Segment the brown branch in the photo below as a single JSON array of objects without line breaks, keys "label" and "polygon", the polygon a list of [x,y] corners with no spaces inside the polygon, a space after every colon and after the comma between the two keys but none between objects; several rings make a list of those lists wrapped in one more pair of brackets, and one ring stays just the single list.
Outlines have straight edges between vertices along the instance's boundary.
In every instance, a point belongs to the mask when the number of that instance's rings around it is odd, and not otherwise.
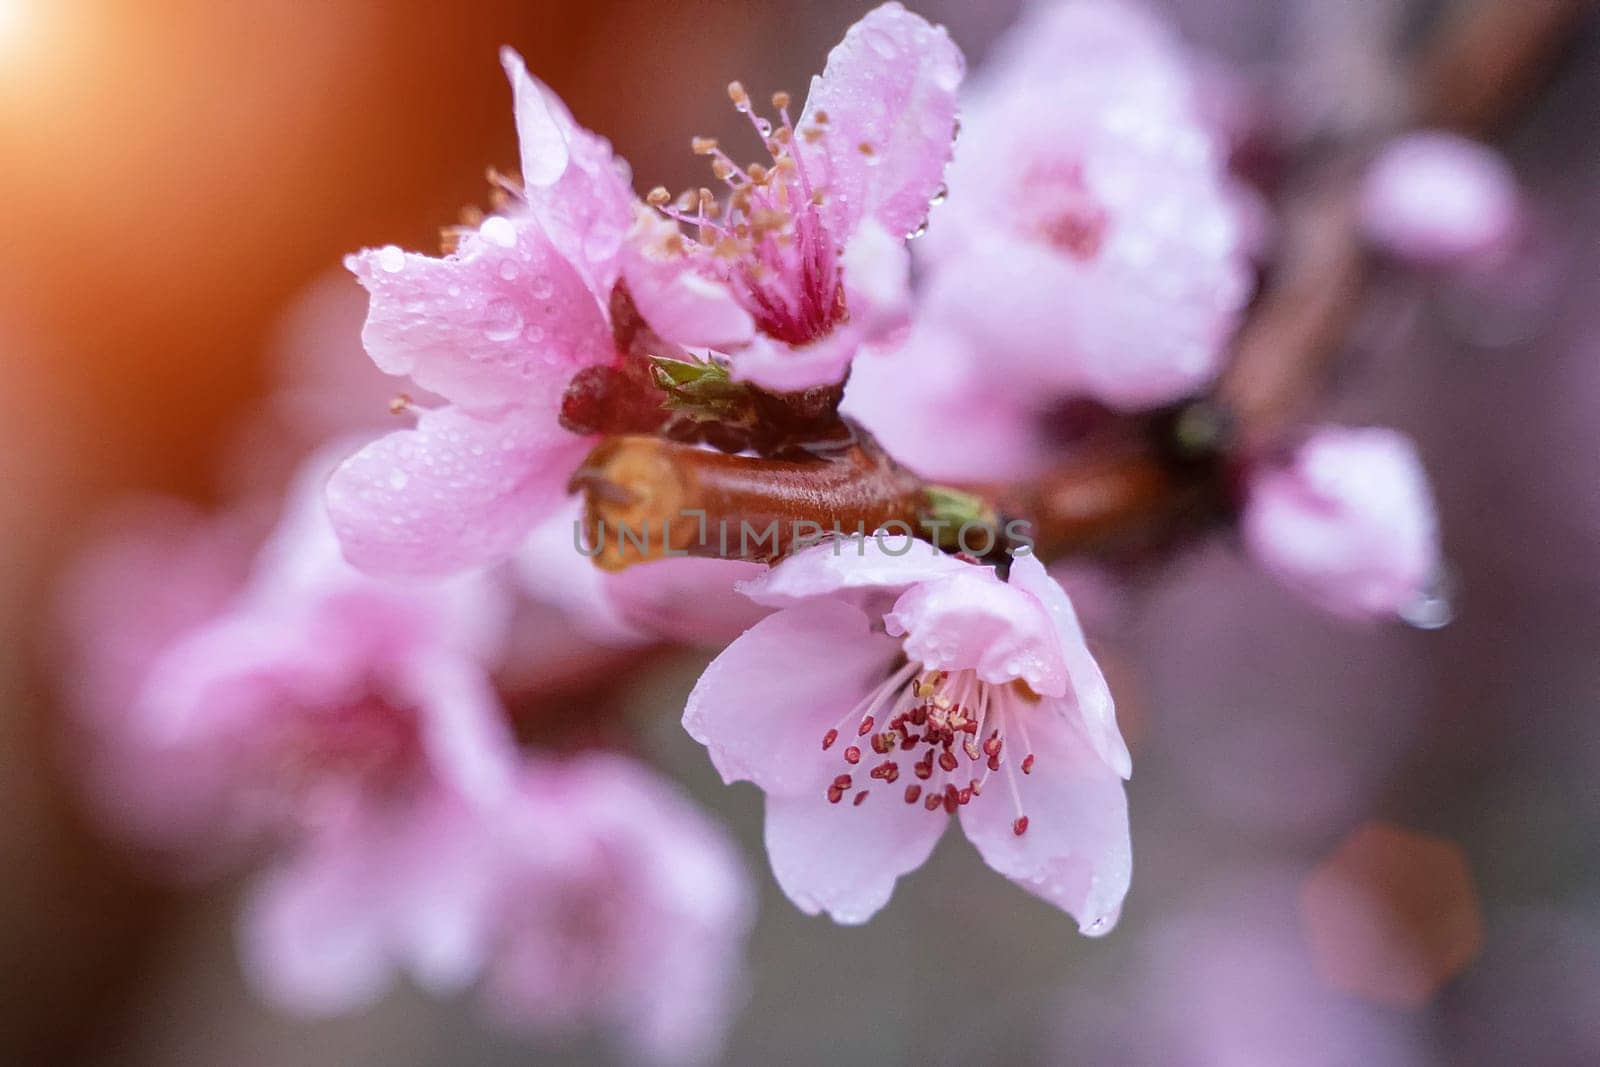
[{"label": "brown branch", "polygon": [[[1187,410],[1209,413],[1208,423],[1236,427],[1235,440],[1186,446],[1180,417],[1133,423],[1113,445],[1095,444],[1039,479],[1013,487],[977,487],[996,516],[1026,520],[1045,557],[1073,554],[1118,557],[1155,547],[1228,513],[1234,463],[1222,451],[1246,454],[1273,443],[1311,410],[1370,282],[1371,266],[1356,226],[1355,194],[1367,147],[1356,145],[1326,160],[1287,193],[1283,205],[1283,253],[1274,276],[1236,338],[1234,358],[1212,394]],[[929,487],[864,439],[841,451],[781,459],[719,454],[649,437],[623,437],[599,445],[572,483],[585,492],[591,529],[601,520],[653,533],[649,547],[602,541],[598,564],[613,570],[665,554],[730,555],[770,562],[789,550],[796,521],[871,531],[894,519],[918,530],[929,516]],[[1583,0],[1469,0],[1442,27],[1417,69],[1416,114],[1426,123],[1479,134],[1502,122],[1551,68],[1550,60],[1591,5]],[[744,552],[719,540],[725,530],[736,539],[744,523],[760,531],[775,520],[781,538]],[[705,511],[708,530],[676,517],[685,510]]]}]

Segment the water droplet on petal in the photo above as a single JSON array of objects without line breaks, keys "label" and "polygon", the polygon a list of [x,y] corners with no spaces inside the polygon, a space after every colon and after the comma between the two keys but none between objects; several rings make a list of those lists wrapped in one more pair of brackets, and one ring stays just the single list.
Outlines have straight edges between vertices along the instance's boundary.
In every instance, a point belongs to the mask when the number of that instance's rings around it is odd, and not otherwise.
[{"label": "water droplet on petal", "polygon": [[948,186],[941,183],[934,192],[930,201],[930,205],[938,205],[944,203],[949,194]]},{"label": "water droplet on petal", "polygon": [[502,261],[499,267],[499,274],[502,279],[508,281],[516,280],[520,273],[520,269],[516,263],[511,259],[507,259]]},{"label": "water droplet on petal", "polygon": [[1398,616],[1402,622],[1414,628],[1422,630],[1435,630],[1442,629],[1453,621],[1455,612],[1454,605],[1455,582],[1452,576],[1442,568],[1430,585],[1413,600],[1399,609]]},{"label": "water droplet on petal", "polygon": [[515,228],[509,219],[497,215],[486,219],[480,228],[480,235],[489,243],[505,248],[510,248],[515,246],[517,238]]},{"label": "water droplet on petal", "polygon": [[380,268],[386,272],[392,274],[401,272],[405,265],[405,257],[403,252],[397,245],[389,244],[380,249],[377,254],[377,261]]},{"label": "water droplet on petal", "polygon": [[544,300],[552,296],[554,291],[554,284],[547,276],[541,275],[532,280],[531,290],[535,299]]},{"label": "water droplet on petal", "polygon": [[864,37],[871,48],[881,57],[888,60],[896,59],[898,53],[898,47],[894,39],[888,34],[881,30],[873,29],[865,32]]},{"label": "water droplet on petal", "polygon": [[491,341],[502,342],[516,338],[522,332],[523,322],[521,314],[509,300],[497,299],[488,305],[484,331],[485,337]]}]

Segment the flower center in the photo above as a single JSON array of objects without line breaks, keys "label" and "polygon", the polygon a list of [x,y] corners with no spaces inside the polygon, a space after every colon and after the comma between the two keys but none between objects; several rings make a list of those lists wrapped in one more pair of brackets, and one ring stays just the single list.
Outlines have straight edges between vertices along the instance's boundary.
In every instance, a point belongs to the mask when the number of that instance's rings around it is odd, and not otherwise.
[{"label": "flower center", "polygon": [[[863,746],[882,759],[872,761],[865,777],[891,786],[899,780],[904,762],[915,781],[906,784],[902,796],[907,805],[921,804],[927,812],[952,814],[981,794],[995,772],[1004,774],[1014,809],[1013,831],[1020,836],[1028,827],[1015,777],[1017,765],[1023,774],[1030,774],[1035,760],[1027,735],[1025,717],[1040,699],[1021,681],[998,685],[979,680],[973,670],[928,670],[921,663],[907,662],[823,735],[822,748],[829,751],[840,741],[841,731],[853,731],[841,753],[847,768],[857,768],[865,757]],[[827,799],[836,805],[853,791],[852,804],[859,807],[869,799],[869,787],[855,788],[858,771],[851,769],[837,775],[826,788]],[[1015,729],[1026,753],[1016,766],[1006,758],[1007,737]]]},{"label": "flower center", "polygon": [[[728,188],[720,200],[707,188],[686,191],[674,200],[665,188],[655,188],[645,200],[681,227],[668,239],[667,253],[693,257],[702,271],[726,283],[735,297],[767,336],[797,346],[824,336],[846,316],[837,251],[819,210],[825,199],[825,190],[814,182],[793,145],[797,136],[811,144],[826,136],[827,114],[819,110],[805,129],[797,132],[789,113],[790,95],[781,91],[772,97],[782,123],[778,126],[754,113],[748,94],[738,82],[732,82],[728,92],[737,110],[748,116],[770,155],[771,163],[740,167],[710,138],[694,138],[693,152],[710,158],[713,175]],[[859,147],[870,155],[870,144]]]},{"label": "flower center", "polygon": [[1071,258],[1086,261],[1094,259],[1103,243],[1108,222],[1105,210],[1089,191],[1083,178],[1081,165],[1073,161],[1033,166],[1022,178],[1019,199],[1025,206],[1024,234]]},{"label": "flower center", "polygon": [[349,789],[364,795],[393,793],[406,787],[424,758],[416,712],[393,705],[379,696],[370,694],[334,707],[286,709],[272,747],[269,776],[272,789],[295,810],[314,809],[323,791]]}]

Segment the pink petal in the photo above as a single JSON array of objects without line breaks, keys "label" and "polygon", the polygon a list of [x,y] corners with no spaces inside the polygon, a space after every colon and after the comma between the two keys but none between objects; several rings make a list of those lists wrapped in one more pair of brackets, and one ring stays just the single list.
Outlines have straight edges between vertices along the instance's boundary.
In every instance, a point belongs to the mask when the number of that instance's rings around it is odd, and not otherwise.
[{"label": "pink petal", "polygon": [[[957,332],[925,313],[905,340],[883,350],[867,350],[853,362],[842,411],[863,423],[894,457],[926,477],[943,480],[981,480],[1025,477],[1043,467],[1052,451],[1040,430],[1035,405],[995,382],[972,345]],[[973,530],[970,544],[981,548],[984,536]]]},{"label": "pink petal", "polygon": [[723,282],[704,276],[686,256],[666,250],[665,241],[678,233],[677,225],[658,216],[641,214],[623,254],[623,275],[633,301],[647,322],[662,338],[683,346],[723,349],[744,344],[754,335],[754,321]]},{"label": "pink petal", "polygon": [[498,697],[485,666],[450,655],[437,653],[418,653],[402,665],[404,694],[416,703],[421,721],[422,739],[438,777],[465,797],[486,804],[507,795],[511,787],[518,749],[508,727],[508,713]]},{"label": "pink petal", "polygon": [[823,735],[888,675],[889,665],[900,649],[898,641],[870,632],[866,615],[850,605],[826,599],[781,611],[757,623],[708,666],[688,698],[682,723],[689,734],[705,746],[725,783],[748,779],[770,793],[781,794],[814,789],[820,797],[838,755],[822,751]]},{"label": "pink petal", "polygon": [[772,392],[796,392],[840,382],[864,340],[864,332],[849,322],[808,344],[796,346],[759,334],[752,342],[729,355],[732,379],[752,383]]},{"label": "pink petal", "polygon": [[785,797],[769,795],[766,802],[765,841],[775,879],[792,902],[809,916],[824,912],[841,924],[864,924],[889,901],[898,877],[923,865],[948,824],[948,816],[941,811],[929,812],[920,804],[905,804],[899,787],[880,786],[858,807],[849,796],[836,805],[825,798],[826,778],[817,779],[811,792]]},{"label": "pink petal", "polygon": [[918,582],[965,571],[971,565],[938,550],[930,543],[897,533],[879,533],[860,538],[851,537],[831,539],[796,553],[763,575],[740,585],[741,591],[752,600],[771,607],[785,607],[843,593],[857,594],[857,600],[882,599],[887,601]]},{"label": "pink petal", "polygon": [[[1008,783],[991,780],[984,792],[959,811],[962,827],[987,864],[1031,892],[1074,915],[1084,933],[1096,936],[1108,932],[1116,921],[1131,878],[1131,850],[1126,799],[1122,781],[1090,747],[1068,708],[1055,707],[1047,700],[1027,722],[1035,760],[1030,774],[1019,774],[1008,762],[995,776],[1007,775],[1015,782],[1021,809],[1014,805]],[[1017,835],[1014,824],[1019,812],[1028,818],[1025,834]]]},{"label": "pink petal", "polygon": [[892,234],[909,234],[922,226],[952,153],[959,86],[964,72],[963,58],[943,27],[935,27],[893,2],[872,10],[848,30],[843,40],[831,51],[823,74],[813,80],[800,127],[812,126],[819,111],[828,115],[823,137],[813,149],[797,138],[804,166],[811,170],[811,181],[826,188],[825,216],[834,239],[843,242],[864,218],[874,218]]},{"label": "pink petal", "polygon": [[729,559],[674,558],[660,560],[600,576],[599,595],[630,626],[664,639],[708,646],[724,646],[768,615],[768,609],[739,594],[736,585],[764,574],[767,569],[759,564]]},{"label": "pink petal", "polygon": [[1067,671],[1055,626],[1037,599],[1000,581],[991,568],[968,566],[966,570],[910,587],[883,619],[889,635],[903,636],[906,658],[923,663],[927,668],[955,671],[973,669],[982,681],[1002,686],[1020,678],[1039,695],[1060,696],[1067,691]]},{"label": "pink petal", "polygon": [[1131,757],[1116,721],[1113,696],[1104,675],[1089,649],[1076,613],[1065,591],[1032,553],[1014,557],[1008,582],[1013,587],[1031,594],[1044,606],[1056,628],[1062,653],[1071,682],[1071,690],[1092,746],[1109,767],[1126,780],[1131,774]]},{"label": "pink petal", "polygon": [[502,48],[501,60],[513,89],[522,174],[529,208],[549,237],[584,278],[591,291],[603,300],[607,299],[619,271],[618,256],[632,221],[636,202],[626,164],[615,156],[608,141],[581,127],[555,93],[529,74],[521,57],[509,48]]},{"label": "pink petal", "polygon": [[1516,231],[1521,210],[1516,178],[1504,158],[1485,145],[1442,131],[1421,131],[1387,144],[1371,167],[1362,185],[1361,222],[1370,240],[1397,257],[1423,263],[1446,263],[1474,257],[1505,246]]},{"label": "pink petal", "polygon": [[528,411],[515,409],[496,421],[479,420],[455,408],[423,412],[415,429],[395,432],[365,447],[341,466],[328,482],[328,508],[348,560],[367,571],[391,574],[439,574],[509,556],[536,521],[559,505],[568,478],[588,444]]},{"label": "pink petal", "polygon": [[845,245],[841,258],[844,285],[851,324],[861,330],[865,342],[880,340],[902,327],[909,321],[912,302],[910,286],[910,254],[905,240],[890,233],[874,220],[867,220],[861,224]]},{"label": "pink petal", "polygon": [[278,1007],[305,1016],[328,1016],[361,1008],[378,1000],[393,983],[396,971],[385,939],[384,910],[373,898],[372,887],[375,876],[381,885],[382,873],[370,869],[371,856],[354,847],[315,847],[285,867],[263,876],[240,917],[240,949],[244,971],[263,996]]},{"label": "pink petal", "polygon": [[614,348],[603,312],[585,282],[527,213],[512,217],[490,216],[452,255],[437,259],[388,247],[348,257],[345,263],[372,295],[362,339],[372,360],[386,373],[409,376],[419,386],[471,409],[486,410],[513,404],[540,404],[554,411],[562,391],[578,369],[614,359]]}]

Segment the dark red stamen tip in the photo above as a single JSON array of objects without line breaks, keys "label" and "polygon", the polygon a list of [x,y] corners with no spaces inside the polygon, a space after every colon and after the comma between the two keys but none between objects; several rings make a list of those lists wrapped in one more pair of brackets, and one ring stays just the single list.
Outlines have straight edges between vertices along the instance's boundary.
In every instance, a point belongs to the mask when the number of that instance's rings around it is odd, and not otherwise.
[{"label": "dark red stamen tip", "polygon": [[834,744],[837,739],[838,735],[837,729],[829,729],[823,737],[822,748],[826,751]]},{"label": "dark red stamen tip", "polygon": [[853,806],[859,807],[867,798],[869,794],[869,790],[862,790],[856,794],[853,800]]},{"label": "dark red stamen tip", "polygon": [[847,763],[854,765],[860,762],[861,752],[859,747],[853,745],[848,747],[844,751],[844,757]]},{"label": "dark red stamen tip", "polygon": [[1028,817],[1024,815],[1017,818],[1013,824],[1013,831],[1015,835],[1022,836],[1028,828],[1029,822]]},{"label": "dark red stamen tip", "polygon": [[1033,753],[1026,755],[1021,764],[1021,769],[1024,774],[1031,773],[1035,758]]},{"label": "dark red stamen tip", "polygon": [[906,787],[904,796],[906,804],[913,804],[917,801],[921,794],[921,786],[917,784],[911,784]]}]

